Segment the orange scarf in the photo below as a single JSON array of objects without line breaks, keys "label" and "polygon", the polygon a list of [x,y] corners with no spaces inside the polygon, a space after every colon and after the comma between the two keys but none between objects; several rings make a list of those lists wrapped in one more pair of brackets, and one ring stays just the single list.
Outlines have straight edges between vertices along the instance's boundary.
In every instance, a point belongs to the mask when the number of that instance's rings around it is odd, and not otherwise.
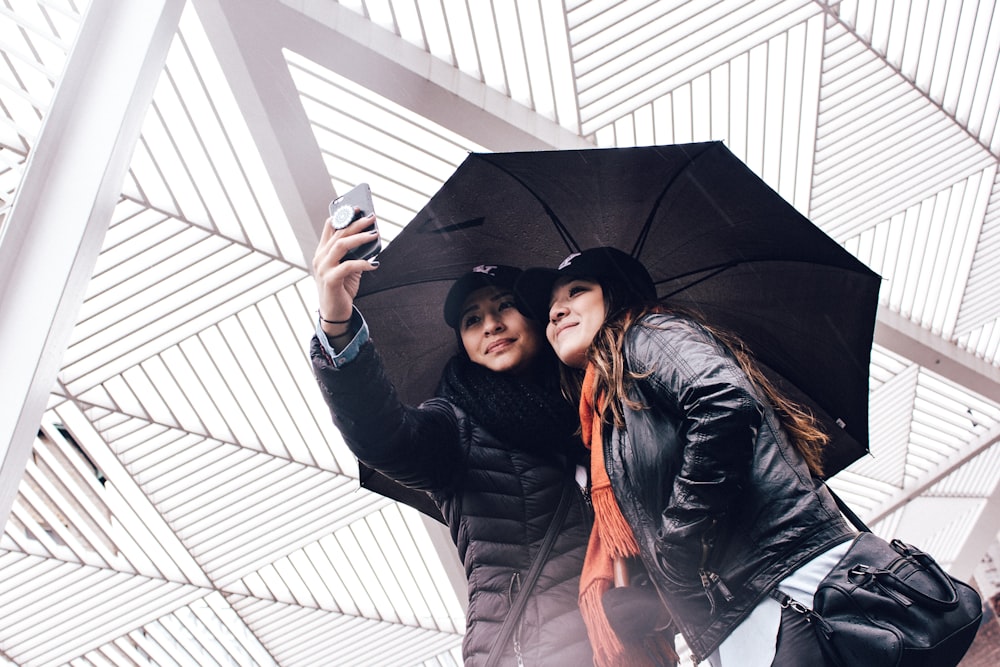
[{"label": "orange scarf", "polygon": [[591,496],[595,516],[581,577],[579,602],[594,652],[596,667],[637,667],[670,665],[677,661],[676,653],[661,633],[648,639],[641,645],[624,645],[609,624],[604,612],[601,598],[613,585],[613,564],[616,558],[626,558],[639,555],[639,548],[630,527],[620,512],[605,468],[602,441],[602,421],[596,418],[592,401],[596,373],[592,364],[586,367],[579,408],[584,445],[591,451]]}]

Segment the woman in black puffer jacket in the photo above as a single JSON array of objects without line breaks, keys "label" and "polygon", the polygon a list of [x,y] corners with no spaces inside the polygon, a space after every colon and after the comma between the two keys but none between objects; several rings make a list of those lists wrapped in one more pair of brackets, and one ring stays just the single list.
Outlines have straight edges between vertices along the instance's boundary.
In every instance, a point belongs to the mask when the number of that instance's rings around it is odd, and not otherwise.
[{"label": "woman in black puffer jacket", "polygon": [[356,232],[372,224],[367,217],[339,232],[327,224],[314,260],[321,319],[310,349],[314,370],[335,422],[351,450],[368,466],[408,486],[427,491],[442,510],[467,575],[469,604],[463,652],[467,666],[483,665],[549,525],[564,489],[570,487],[572,498],[568,514],[509,642],[499,648],[500,665],[565,665],[576,667],[592,664],[592,653],[576,598],[593,515],[575,479],[586,454],[576,432],[579,423],[575,410],[560,394],[554,362],[538,326],[515,309],[511,289],[520,271],[506,266],[479,267],[454,283],[445,305],[445,319],[460,337],[460,350],[444,369],[437,397],[417,407],[402,405],[385,373],[362,316],[352,305],[362,273],[375,267],[364,260],[340,262],[347,250],[366,240]]}]

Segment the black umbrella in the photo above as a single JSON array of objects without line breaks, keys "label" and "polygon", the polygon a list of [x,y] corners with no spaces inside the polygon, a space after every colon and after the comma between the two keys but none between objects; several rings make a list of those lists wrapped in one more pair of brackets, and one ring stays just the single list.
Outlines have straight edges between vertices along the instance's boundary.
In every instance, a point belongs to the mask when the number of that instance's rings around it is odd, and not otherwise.
[{"label": "black umbrella", "polygon": [[441,318],[442,304],[452,281],[478,263],[555,267],[568,253],[596,246],[616,246],[645,263],[662,298],[700,313],[708,322],[739,334],[781,388],[814,410],[834,439],[824,462],[828,477],[868,452],[868,383],[870,354],[880,278],[771,189],[720,142],[677,145],[606,149],[471,154],[380,256],[380,269],[364,276],[356,303],[370,324],[390,376],[404,401],[415,403],[431,396],[445,362],[456,349],[456,337]]}]

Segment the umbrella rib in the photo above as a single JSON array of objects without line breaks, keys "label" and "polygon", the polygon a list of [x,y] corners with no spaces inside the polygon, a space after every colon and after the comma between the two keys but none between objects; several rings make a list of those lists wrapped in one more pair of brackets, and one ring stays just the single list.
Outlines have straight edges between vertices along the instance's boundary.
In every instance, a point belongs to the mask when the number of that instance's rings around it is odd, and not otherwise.
[{"label": "umbrella rib", "polygon": [[670,281],[670,282],[685,278],[685,277],[706,271],[711,271],[697,280],[660,297],[661,301],[669,298],[714,277],[719,274],[744,262],[733,261],[725,264],[719,265],[715,267],[707,267],[674,276],[659,282],[657,284]]},{"label": "umbrella rib", "polygon": [[489,158],[491,154],[476,153],[476,156],[482,159],[509,176],[515,180],[537,200],[549,216],[555,228],[571,251],[575,252],[579,252],[580,248],[566,226],[562,222],[551,208],[524,180],[495,161]]},{"label": "umbrella rib", "polygon": [[[751,257],[740,260],[732,260],[723,264],[703,267],[683,273],[670,276],[661,280],[655,281],[656,285],[677,281],[696,274],[705,274],[697,280],[660,297],[661,301],[669,298],[714,277],[727,270],[743,264],[756,264],[764,262],[783,262],[790,263],[803,262],[804,260],[789,258],[763,257]],[[811,265],[836,267],[836,265],[815,261],[805,262]]]},{"label": "umbrella rib", "polygon": [[[372,288],[363,292],[359,292],[356,300],[369,297],[384,292],[397,289],[402,285],[398,283],[391,283],[378,287]],[[406,286],[415,286],[421,284],[446,281],[450,284],[456,278],[450,277],[445,278],[439,277],[433,277],[424,279],[413,279],[405,283]]]},{"label": "umbrella rib", "polygon": [[696,161],[697,157],[693,158],[689,157],[690,163],[685,169],[678,170],[674,175],[664,186],[652,207],[642,228],[637,236],[635,243],[630,254],[635,258],[639,258],[653,223],[657,211],[660,207],[662,202],[677,180]]},{"label": "umbrella rib", "polygon": [[[679,178],[683,175],[689,173],[690,168],[700,160],[720,149],[726,150],[722,141],[715,141],[705,150],[693,155],[688,150],[683,150],[684,155],[688,158],[689,164],[683,169],[679,170],[664,187],[652,208],[638,236],[630,254],[635,258],[639,258],[653,223],[656,211],[660,208],[663,200]],[[660,147],[657,147],[658,152]]]}]

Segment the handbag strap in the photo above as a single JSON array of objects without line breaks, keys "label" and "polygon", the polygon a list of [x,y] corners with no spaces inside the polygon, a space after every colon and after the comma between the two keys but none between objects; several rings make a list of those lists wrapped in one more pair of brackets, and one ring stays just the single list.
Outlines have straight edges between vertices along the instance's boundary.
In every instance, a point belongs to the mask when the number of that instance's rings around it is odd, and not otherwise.
[{"label": "handbag strap", "polygon": [[[775,587],[768,591],[769,596],[779,602],[782,608],[790,608],[794,611],[804,615],[812,622],[819,618],[810,608],[802,604]],[[872,531],[848,505],[836,493],[824,480],[820,480],[830,494],[841,513],[860,531],[871,533]],[[823,627],[825,633],[827,628]]]},{"label": "handbag strap", "polygon": [[835,492],[825,481],[824,485],[830,493],[838,508],[844,515],[859,531],[866,532],[872,532],[871,530]]},{"label": "handbag strap", "polygon": [[526,575],[525,580],[504,620],[499,632],[492,644],[485,667],[494,667],[499,661],[502,649],[509,639],[526,605],[530,593],[539,575],[564,521],[568,511],[573,490],[571,485],[565,483],[560,500],[542,543]]}]

